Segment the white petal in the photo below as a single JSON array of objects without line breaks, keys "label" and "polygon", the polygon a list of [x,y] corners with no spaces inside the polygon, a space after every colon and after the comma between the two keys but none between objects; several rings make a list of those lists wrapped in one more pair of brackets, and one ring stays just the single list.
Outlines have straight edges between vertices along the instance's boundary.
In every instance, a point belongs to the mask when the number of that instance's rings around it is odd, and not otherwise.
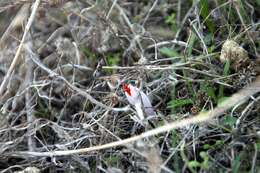
[{"label": "white petal", "polygon": [[156,114],[150,101],[147,95],[141,91],[140,93],[141,93],[142,102],[144,110],[148,117],[149,116],[155,116]]},{"label": "white petal", "polygon": [[140,120],[143,120],[144,118],[144,116],[142,108],[142,104],[139,102],[138,101],[135,105],[135,108],[138,116]]}]

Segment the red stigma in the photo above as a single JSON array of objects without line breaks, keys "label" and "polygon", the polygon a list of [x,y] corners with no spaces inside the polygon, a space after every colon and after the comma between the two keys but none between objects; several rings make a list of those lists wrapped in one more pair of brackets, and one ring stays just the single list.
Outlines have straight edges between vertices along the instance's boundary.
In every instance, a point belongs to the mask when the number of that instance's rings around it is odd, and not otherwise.
[{"label": "red stigma", "polygon": [[131,95],[131,93],[130,88],[128,84],[123,84],[122,88],[124,92],[126,92],[130,97]]}]

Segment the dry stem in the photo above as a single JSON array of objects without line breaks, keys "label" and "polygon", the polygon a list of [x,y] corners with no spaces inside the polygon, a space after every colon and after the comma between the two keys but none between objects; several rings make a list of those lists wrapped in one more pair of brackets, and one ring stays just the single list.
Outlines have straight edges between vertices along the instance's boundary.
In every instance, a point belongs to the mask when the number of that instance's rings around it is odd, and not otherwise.
[{"label": "dry stem", "polygon": [[40,0],[36,0],[35,4],[33,5],[33,9],[27,24],[25,28],[25,30],[21,41],[17,51],[16,52],[15,56],[5,76],[1,84],[0,89],[0,96],[2,95],[10,78],[11,75],[19,59],[21,51],[27,35],[34,19],[36,14],[37,9],[40,3]]},{"label": "dry stem", "polygon": [[56,151],[44,152],[36,152],[22,151],[13,153],[9,153],[12,155],[21,156],[36,156],[43,157],[62,156],[76,154],[80,154],[88,152],[100,150],[128,144],[145,138],[163,133],[173,129],[180,128],[191,125],[192,124],[196,124],[208,121],[223,114],[224,112],[228,110],[235,105],[245,101],[251,96],[255,94],[260,91],[260,76],[258,76],[255,82],[254,82],[249,86],[243,89],[229,98],[229,99],[224,102],[222,106],[217,107],[211,111],[206,113],[201,113],[196,116],[195,116],[170,123],[165,125],[146,132],[136,136],[131,137],[126,139],[113,142],[98,146],[73,150]]}]

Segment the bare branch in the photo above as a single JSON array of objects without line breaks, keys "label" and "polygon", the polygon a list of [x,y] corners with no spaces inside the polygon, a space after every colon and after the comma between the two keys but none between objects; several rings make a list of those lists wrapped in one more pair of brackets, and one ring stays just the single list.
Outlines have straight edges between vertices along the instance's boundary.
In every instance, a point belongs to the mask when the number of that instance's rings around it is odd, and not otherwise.
[{"label": "bare branch", "polygon": [[33,6],[32,12],[28,21],[27,25],[26,25],[24,33],[21,41],[17,51],[16,52],[15,56],[5,76],[1,84],[0,89],[0,97],[1,97],[4,91],[12,73],[19,59],[21,51],[28,33],[35,17],[37,9],[38,9],[40,2],[40,0],[36,0],[36,1]]},{"label": "bare branch", "polygon": [[192,124],[196,124],[212,120],[212,119],[221,115],[226,111],[228,110],[237,104],[238,104],[245,101],[251,96],[259,92],[260,92],[260,76],[258,76],[255,82],[254,82],[249,86],[248,87],[243,89],[237,93],[232,96],[222,104],[223,106],[216,107],[215,109],[206,113],[201,113],[196,116],[194,116],[170,123],[165,125],[146,132],[139,135],[135,136],[122,140],[116,141],[117,142],[108,143],[103,145],[86,148],[79,149],[75,150],[57,151],[43,152],[36,152],[22,151],[18,152],[10,153],[10,155],[21,156],[34,156],[45,157],[62,156],[76,154],[80,154],[93,151],[101,150],[118,146],[122,146],[142,139],[163,133],[167,132],[167,131],[188,126]]}]

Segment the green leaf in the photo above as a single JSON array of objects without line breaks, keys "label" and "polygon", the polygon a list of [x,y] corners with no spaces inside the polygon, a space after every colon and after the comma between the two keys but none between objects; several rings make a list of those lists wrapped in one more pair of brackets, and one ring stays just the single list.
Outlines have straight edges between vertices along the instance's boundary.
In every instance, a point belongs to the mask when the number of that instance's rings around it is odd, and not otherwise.
[{"label": "green leaf", "polygon": [[113,66],[114,65],[118,65],[118,64],[120,60],[119,55],[117,54],[113,55],[108,55],[107,61],[109,66],[110,65]]},{"label": "green leaf", "polygon": [[200,0],[201,15],[202,16],[204,17],[202,18],[206,18],[208,16],[209,12],[208,4],[208,0]]},{"label": "green leaf", "polygon": [[[113,66],[118,65],[120,61],[119,54],[108,54],[107,58],[107,62],[109,66]],[[103,71],[109,72],[107,73],[111,73],[114,71],[111,69],[106,69]]]},{"label": "green leaf", "polygon": [[119,161],[119,156],[115,155],[112,155],[107,158],[105,158],[105,161],[108,165],[113,166],[111,165],[116,165]]},{"label": "green leaf", "polygon": [[199,153],[199,154],[201,158],[206,159],[204,158],[208,157],[206,152],[202,151]]},{"label": "green leaf", "polygon": [[206,152],[202,151],[200,153],[200,157],[203,158],[203,162],[201,164],[201,168],[206,169],[210,168],[209,167],[209,162],[208,164],[209,159],[208,154]]},{"label": "green leaf", "polygon": [[223,120],[224,125],[231,126],[231,128],[234,124],[235,126],[235,124],[237,120],[238,119],[232,116],[225,116]]},{"label": "green leaf", "polygon": [[204,41],[206,45],[210,45],[213,39],[213,34],[210,33],[206,35],[203,40],[204,40]]},{"label": "green leaf", "polygon": [[206,19],[206,22],[205,20],[206,25],[209,29],[209,30],[212,34],[214,31],[214,26],[212,20],[210,20],[208,16],[209,16],[209,11],[208,0],[200,0],[200,13],[201,11],[200,15],[204,18],[202,19]]},{"label": "green leaf", "polygon": [[202,92],[203,90],[206,94],[207,93],[208,96],[213,99],[214,102],[217,102],[217,99],[214,88],[209,85],[210,84],[205,83],[201,83],[200,85]]},{"label": "green leaf", "polygon": [[200,167],[201,164],[197,161],[195,160],[191,161],[188,162],[188,167],[195,168]]},{"label": "green leaf", "polygon": [[195,33],[193,32],[192,32],[188,43],[188,47],[187,45],[188,49],[187,47],[188,56],[191,56],[192,54],[193,47],[197,39],[197,37]]},{"label": "green leaf", "polygon": [[[226,61],[223,72],[223,76],[225,77],[228,76],[230,68],[230,61]],[[224,96],[224,85],[220,85],[218,96],[219,98]]]},{"label": "green leaf", "polygon": [[223,75],[226,76],[229,74],[230,65],[230,61],[226,61],[224,68]]},{"label": "green leaf", "polygon": [[79,50],[81,50],[81,53],[82,51],[84,55],[92,61],[98,60],[97,59],[96,55],[87,48],[85,47],[83,47]]},{"label": "green leaf", "polygon": [[218,146],[223,145],[225,144],[224,140],[217,140],[214,145],[214,146]]},{"label": "green leaf", "polygon": [[179,145],[180,139],[180,138],[176,130],[172,130],[171,133],[171,144],[173,148],[177,147],[178,143]]},{"label": "green leaf", "polygon": [[238,171],[240,166],[241,161],[240,160],[240,156],[239,156],[235,157],[235,158],[232,162],[232,173],[236,173],[240,171]]},{"label": "green leaf", "polygon": [[207,93],[209,97],[210,96],[215,102],[217,100],[216,97],[214,89],[212,87],[208,87],[207,89]]},{"label": "green leaf", "polygon": [[166,17],[165,23],[168,24],[172,24],[175,19],[176,14],[174,13],[170,14],[172,15]]},{"label": "green leaf", "polygon": [[212,147],[208,144],[204,144],[203,146],[203,150],[204,148],[206,150],[211,148]]},{"label": "green leaf", "polygon": [[[260,6],[260,0],[256,0],[257,5]],[[257,6],[257,8],[258,8],[258,7]]]},{"label": "green leaf", "polygon": [[177,32],[177,26],[176,19],[176,15],[177,14],[173,13],[171,15],[166,17],[165,22],[165,23],[170,25],[173,32]]},{"label": "green leaf", "polygon": [[177,100],[173,100],[168,103],[169,106],[167,107],[174,108],[180,107],[193,104],[193,101],[190,99],[179,99]]},{"label": "green leaf", "polygon": [[257,151],[260,152],[260,143],[258,143],[260,142],[256,143]]},{"label": "green leaf", "polygon": [[179,57],[179,54],[175,51],[172,49],[165,47],[163,47],[159,50],[162,55],[164,55],[168,57]]},{"label": "green leaf", "polygon": [[212,45],[208,47],[208,51],[209,53],[213,53],[214,49],[215,49],[215,45]]}]

